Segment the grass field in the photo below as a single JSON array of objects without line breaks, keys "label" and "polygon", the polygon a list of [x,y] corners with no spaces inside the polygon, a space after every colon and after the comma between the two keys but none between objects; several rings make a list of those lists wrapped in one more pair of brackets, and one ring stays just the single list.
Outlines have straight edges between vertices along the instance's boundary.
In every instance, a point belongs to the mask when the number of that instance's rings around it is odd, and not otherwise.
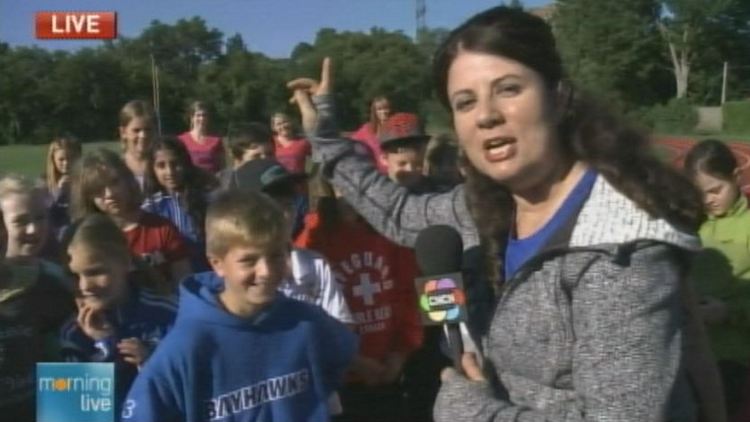
[{"label": "grass field", "polygon": [[[45,170],[45,163],[48,145],[14,145],[0,147],[0,173],[19,173],[27,176],[34,177],[42,175]],[[118,151],[120,145],[116,142],[94,142],[84,144],[84,151],[98,148],[105,147]]]},{"label": "grass field", "polygon": [[728,134],[722,133],[718,134],[714,133],[689,133],[687,134],[656,134],[655,137],[678,138],[688,138],[700,140],[707,139],[716,139],[724,141],[735,142],[739,142],[750,143],[750,134]]},{"label": "grass field", "polygon": [[[18,173],[29,176],[39,176],[44,173],[45,162],[47,150],[47,145],[15,145],[0,147],[0,174],[5,173]],[[676,135],[656,135],[657,137],[662,136],[673,138],[692,138],[697,139],[712,138],[716,138],[727,141],[744,142],[750,142],[750,135],[741,135],[721,134],[705,135],[692,133],[694,134]],[[84,151],[94,149],[101,147],[106,147],[118,151],[120,147],[116,141],[104,141],[84,144]],[[661,156],[667,153],[660,149],[656,152]],[[444,131],[433,128],[432,134]]]}]

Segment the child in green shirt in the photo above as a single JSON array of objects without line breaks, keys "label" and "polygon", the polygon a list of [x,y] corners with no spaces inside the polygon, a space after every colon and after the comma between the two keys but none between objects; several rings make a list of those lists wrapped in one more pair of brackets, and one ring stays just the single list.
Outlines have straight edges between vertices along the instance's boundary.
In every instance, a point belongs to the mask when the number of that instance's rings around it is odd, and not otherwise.
[{"label": "child in green shirt", "polygon": [[692,270],[692,278],[700,297],[700,309],[712,340],[712,345],[723,376],[730,415],[739,400],[738,394],[746,381],[747,363],[750,359],[750,212],[747,198],[743,195],[739,182],[741,171],[733,154],[727,145],[717,140],[705,140],[694,146],[685,157],[685,171],[702,192],[708,218],[698,231],[705,249],[696,257]]}]

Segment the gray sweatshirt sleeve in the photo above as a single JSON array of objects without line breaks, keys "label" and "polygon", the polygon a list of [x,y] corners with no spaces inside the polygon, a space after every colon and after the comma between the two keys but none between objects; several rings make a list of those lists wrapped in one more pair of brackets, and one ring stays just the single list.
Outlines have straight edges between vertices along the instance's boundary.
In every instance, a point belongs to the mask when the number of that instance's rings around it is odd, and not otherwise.
[{"label": "gray sweatshirt sleeve", "polygon": [[397,243],[407,246],[413,246],[419,231],[431,225],[443,224],[453,226],[462,236],[465,248],[478,244],[477,232],[466,205],[462,184],[449,192],[440,194],[412,194],[406,189],[391,181],[376,170],[369,157],[359,143],[339,138],[336,126],[333,100],[330,95],[313,97],[318,113],[317,128],[310,137],[314,152],[314,161],[323,163],[326,173],[335,187],[341,192],[349,203],[379,232]]},{"label": "gray sweatshirt sleeve", "polygon": [[534,410],[498,398],[486,382],[476,382],[457,376],[443,383],[434,407],[435,422],[457,422],[588,421],[631,422],[677,420],[691,421],[693,410],[686,382],[678,376],[681,360],[681,316],[679,293],[680,275],[679,264],[670,247],[660,245],[646,248],[633,253],[625,267],[605,257],[592,264],[570,288],[574,343],[572,376],[575,389],[566,400],[548,401],[544,398],[568,396],[564,391],[534,384],[533,391],[509,391],[511,397],[520,395],[536,405]]}]

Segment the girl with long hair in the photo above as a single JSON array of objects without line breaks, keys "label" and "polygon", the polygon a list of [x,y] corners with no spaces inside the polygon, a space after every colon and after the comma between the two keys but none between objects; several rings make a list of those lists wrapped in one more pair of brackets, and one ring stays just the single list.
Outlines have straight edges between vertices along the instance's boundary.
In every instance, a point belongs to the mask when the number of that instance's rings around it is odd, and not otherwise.
[{"label": "girl with long hair", "polygon": [[74,169],[72,184],[72,216],[74,221],[92,214],[104,214],[110,217],[125,234],[131,253],[143,260],[161,276],[159,286],[155,289],[161,292],[175,292],[179,281],[193,271],[188,260],[189,251],[178,229],[168,220],[158,215],[141,210],[142,194],[135,178],[123,161],[116,153],[106,149],[100,149],[84,154]]},{"label": "girl with long hair", "polygon": [[208,205],[207,199],[209,192],[216,184],[209,174],[202,171],[191,161],[188,151],[180,141],[174,138],[165,137],[153,143],[148,151],[146,160],[148,164],[144,188],[146,197],[141,209],[168,219],[176,226],[187,242],[191,250],[191,264],[195,271],[209,270],[205,252],[205,238],[204,227],[206,210]]},{"label": "girl with long hair", "polygon": [[46,161],[46,171],[45,176],[48,190],[53,196],[57,197],[69,188],[70,170],[75,162],[82,155],[82,149],[80,144],[77,139],[71,136],[62,136],[54,138],[49,146]]},{"label": "girl with long hair", "polygon": [[51,196],[52,200],[50,207],[50,220],[53,230],[61,231],[69,222],[70,182],[70,174],[74,164],[79,159],[82,154],[82,150],[81,145],[76,138],[67,135],[54,138],[49,145],[46,162],[46,171],[45,175],[47,188]]},{"label": "girl with long hair", "polygon": [[273,114],[271,121],[271,126],[274,136],[275,150],[274,152],[276,160],[290,172],[296,174],[305,172],[305,168],[307,157],[311,155],[310,143],[304,138],[299,136],[294,124],[290,116],[284,113],[278,112]]},{"label": "girl with long hair", "polygon": [[371,152],[376,165],[379,171],[386,173],[388,168],[380,160],[381,152],[379,137],[382,129],[388,119],[392,114],[393,110],[389,98],[383,95],[377,95],[369,102],[369,120],[350,136],[351,138],[361,142],[367,146]]}]

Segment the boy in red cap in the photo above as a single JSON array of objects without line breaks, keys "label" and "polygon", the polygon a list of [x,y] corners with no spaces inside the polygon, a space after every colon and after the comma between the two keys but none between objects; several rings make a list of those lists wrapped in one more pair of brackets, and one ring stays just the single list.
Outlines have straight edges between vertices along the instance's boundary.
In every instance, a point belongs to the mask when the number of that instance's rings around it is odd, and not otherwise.
[{"label": "boy in red cap", "polygon": [[421,193],[430,191],[432,187],[428,178],[423,175],[423,165],[426,145],[430,138],[424,131],[421,122],[415,114],[409,113],[396,113],[388,118],[381,131],[379,138],[382,153],[379,158],[382,165],[386,168],[388,177],[393,181],[407,188],[413,192]]},{"label": "boy in red cap", "polygon": [[[387,177],[415,193],[437,192],[439,188],[434,181],[423,174],[423,166],[427,145],[430,138],[425,132],[417,115],[410,113],[396,113],[389,117],[383,126],[379,136],[382,153],[380,161],[386,167]],[[404,364],[401,386],[405,393],[407,409],[410,421],[425,421],[431,419],[431,410],[439,385],[439,371],[450,363],[440,351],[441,327],[425,327],[423,334],[423,344],[419,349],[415,350]],[[405,277],[398,282],[404,289],[402,296],[411,297],[413,289],[412,279],[419,274],[413,249],[394,245],[399,249],[398,258]],[[414,301],[414,312],[416,312],[416,301]]]}]

